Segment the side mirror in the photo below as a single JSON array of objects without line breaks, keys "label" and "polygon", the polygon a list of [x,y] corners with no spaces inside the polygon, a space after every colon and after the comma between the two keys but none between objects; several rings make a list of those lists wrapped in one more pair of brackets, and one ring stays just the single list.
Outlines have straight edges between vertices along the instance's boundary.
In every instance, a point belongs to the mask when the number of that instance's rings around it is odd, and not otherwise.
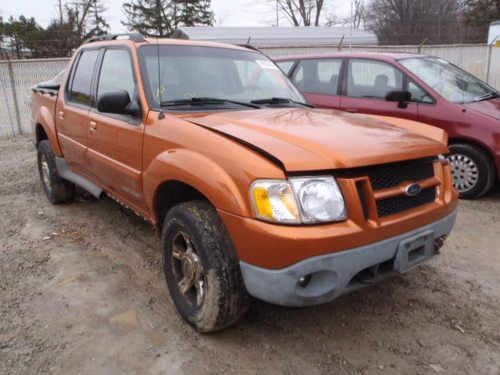
[{"label": "side mirror", "polygon": [[407,106],[407,101],[408,103],[411,99],[411,93],[407,91],[392,91],[388,93],[387,94],[385,98],[386,101],[394,102],[398,102],[398,108],[406,108]]},{"label": "side mirror", "polygon": [[137,115],[140,111],[139,107],[136,102],[131,102],[130,96],[126,90],[116,90],[114,91],[105,92],[98,97],[97,104],[97,108],[99,112],[120,114],[131,115]]}]

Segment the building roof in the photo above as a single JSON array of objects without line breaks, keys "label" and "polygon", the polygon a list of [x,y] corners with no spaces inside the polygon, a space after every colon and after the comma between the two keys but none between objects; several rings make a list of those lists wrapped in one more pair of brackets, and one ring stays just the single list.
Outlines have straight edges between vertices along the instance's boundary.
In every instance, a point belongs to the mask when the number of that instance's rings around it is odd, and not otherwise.
[{"label": "building roof", "polygon": [[327,46],[338,45],[344,37],[342,45],[375,45],[379,43],[376,35],[368,31],[356,29],[352,29],[348,27],[211,27],[201,26],[199,27],[181,27],[172,35],[175,38],[214,41],[235,44],[247,44],[250,38],[250,44],[257,47]]}]

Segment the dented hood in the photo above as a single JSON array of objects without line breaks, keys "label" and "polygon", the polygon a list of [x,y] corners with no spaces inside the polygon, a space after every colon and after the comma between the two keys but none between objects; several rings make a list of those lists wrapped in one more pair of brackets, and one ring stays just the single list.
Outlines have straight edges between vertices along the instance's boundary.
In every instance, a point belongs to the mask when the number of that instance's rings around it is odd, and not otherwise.
[{"label": "dented hood", "polygon": [[[380,119],[351,114],[338,111],[298,108],[282,108],[247,111],[237,111],[181,116],[186,120],[214,131],[261,151],[264,155],[271,156],[282,164],[287,171],[321,170],[357,167],[432,156],[447,152],[447,146],[436,138],[432,128],[425,125],[419,131],[394,125]],[[424,133],[429,129],[429,137]]]}]

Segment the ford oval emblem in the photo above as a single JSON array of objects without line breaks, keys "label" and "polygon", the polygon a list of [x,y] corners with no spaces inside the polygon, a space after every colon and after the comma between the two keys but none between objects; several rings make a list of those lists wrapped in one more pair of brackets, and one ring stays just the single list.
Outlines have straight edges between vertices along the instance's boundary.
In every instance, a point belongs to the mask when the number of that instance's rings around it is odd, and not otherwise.
[{"label": "ford oval emblem", "polygon": [[422,187],[417,183],[414,183],[407,185],[405,189],[404,190],[407,196],[415,196],[419,194],[422,190]]}]

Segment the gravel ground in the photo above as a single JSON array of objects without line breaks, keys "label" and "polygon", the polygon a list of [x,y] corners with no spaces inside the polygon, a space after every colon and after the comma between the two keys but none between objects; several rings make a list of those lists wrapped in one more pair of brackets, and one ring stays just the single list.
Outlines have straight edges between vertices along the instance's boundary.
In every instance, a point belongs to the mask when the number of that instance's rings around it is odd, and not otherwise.
[{"label": "gravel ground", "polygon": [[405,275],[398,276],[323,306],[298,309],[282,308],[255,301],[247,315],[235,326],[213,335],[198,335],[180,319],[169,296],[163,279],[158,237],[153,228],[109,199],[79,199],[67,205],[51,205],[43,194],[35,166],[35,153],[28,137],[0,141],[0,374],[125,374],[433,374],[500,374],[500,190],[479,201],[461,201],[457,225],[439,257]]}]

